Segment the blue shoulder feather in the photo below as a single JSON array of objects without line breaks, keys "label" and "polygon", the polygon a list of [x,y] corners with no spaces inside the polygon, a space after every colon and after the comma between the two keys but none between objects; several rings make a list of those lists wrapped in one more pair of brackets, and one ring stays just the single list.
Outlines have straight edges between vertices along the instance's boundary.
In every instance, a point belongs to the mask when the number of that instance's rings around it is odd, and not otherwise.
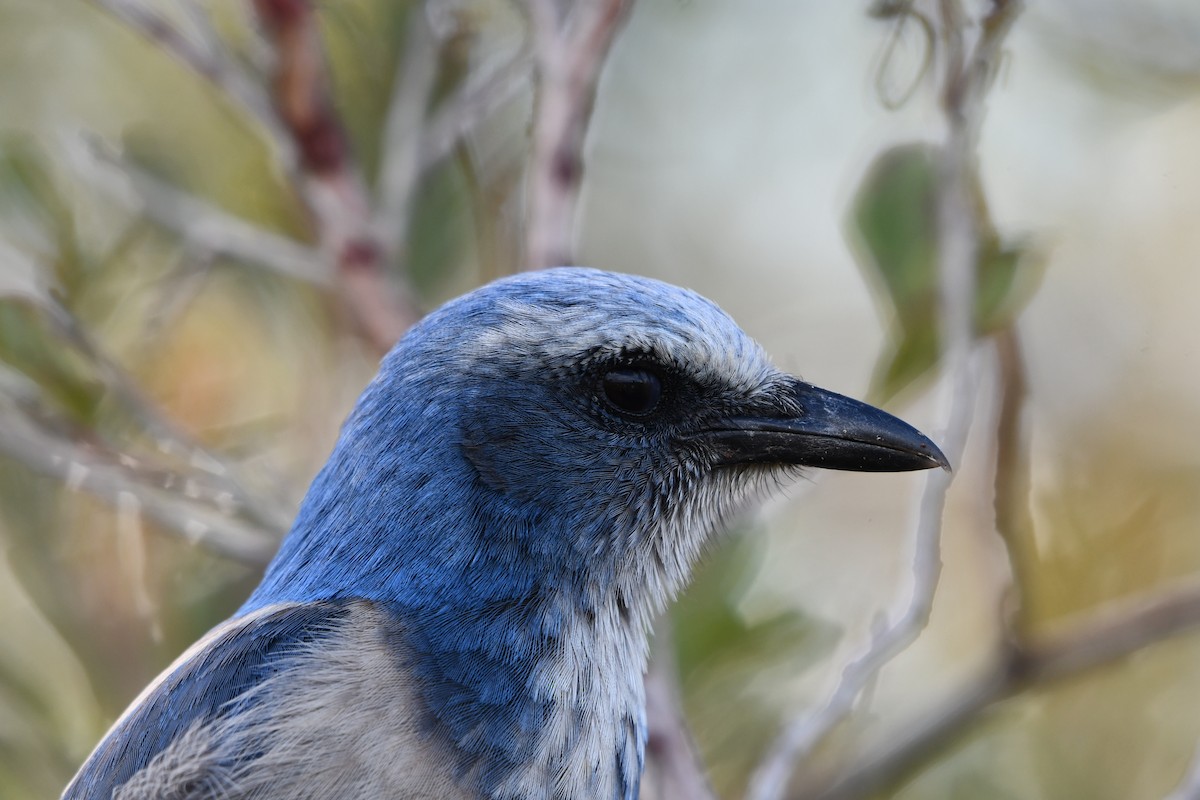
[{"label": "blue shoulder feather", "polygon": [[63,800],[109,800],[114,792],[194,724],[233,712],[240,697],[277,671],[279,662],[299,645],[327,636],[347,612],[346,603],[325,602],[282,606],[232,620],[214,631],[196,653],[170,668],[109,732],[64,792]]}]

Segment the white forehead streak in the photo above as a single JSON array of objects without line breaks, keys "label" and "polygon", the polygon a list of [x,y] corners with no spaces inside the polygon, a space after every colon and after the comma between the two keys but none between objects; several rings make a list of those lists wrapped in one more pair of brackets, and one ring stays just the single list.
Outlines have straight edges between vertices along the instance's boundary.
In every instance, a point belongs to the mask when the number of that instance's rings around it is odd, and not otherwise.
[{"label": "white forehead streak", "polygon": [[763,349],[718,308],[694,293],[668,286],[666,290],[644,295],[623,291],[619,297],[600,296],[568,305],[553,301],[544,303],[515,297],[500,297],[495,304],[496,323],[484,326],[464,342],[464,350],[477,359],[534,358],[550,366],[573,363],[580,358],[614,356],[624,352],[642,353],[702,381],[710,381],[737,391],[754,391],[775,373]]}]

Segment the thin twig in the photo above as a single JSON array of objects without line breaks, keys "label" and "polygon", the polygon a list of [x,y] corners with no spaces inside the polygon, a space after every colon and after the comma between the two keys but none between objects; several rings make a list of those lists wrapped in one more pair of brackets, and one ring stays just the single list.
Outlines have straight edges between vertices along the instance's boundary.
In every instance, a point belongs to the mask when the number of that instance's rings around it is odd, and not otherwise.
[{"label": "thin twig", "polygon": [[439,42],[429,24],[423,6],[417,5],[408,13],[408,32],[398,70],[393,82],[393,89],[385,124],[382,163],[379,174],[374,229],[386,252],[394,259],[400,252],[407,238],[411,201],[421,177],[420,155],[424,134],[424,121],[437,74]]},{"label": "thin twig", "polygon": [[[239,68],[237,60],[222,51],[220,39],[208,26],[202,25],[203,14],[189,12],[189,17],[204,40],[202,44],[193,41],[168,19],[141,0],[92,0],[93,3],[119,20],[127,27],[154,43],[163,51],[208,81],[263,129],[276,156],[286,172],[294,172],[296,162],[296,149],[272,106],[269,96],[259,81]],[[194,12],[191,1],[187,0],[184,7]]]},{"label": "thin twig", "polygon": [[[32,293],[18,284],[0,289],[6,296],[20,298],[32,305],[64,343],[88,364],[109,394],[150,439],[159,452],[177,461],[177,467],[162,469],[146,469],[132,456],[112,450],[94,434],[89,440],[87,451],[94,453],[109,451],[110,461],[120,462],[123,477],[132,483],[140,480],[151,489],[177,484],[186,488],[190,499],[204,501],[226,515],[241,514],[278,539],[290,524],[290,513],[250,494],[238,468],[219,455],[203,447],[175,425],[147,398],[129,375],[95,343],[84,327],[50,292]],[[11,401],[0,404],[0,410],[11,420],[10,454],[19,457],[34,454],[38,464],[44,461],[46,453],[27,445],[44,428],[33,425],[33,417],[23,412],[19,396],[23,393],[10,390]],[[44,272],[23,254],[0,243],[0,274],[20,274],[27,270],[37,275]],[[28,417],[32,422],[22,426],[18,416]],[[24,405],[41,405],[33,398]],[[0,389],[10,388],[6,381]]]},{"label": "thin twig", "polygon": [[520,92],[529,85],[533,71],[533,59],[525,47],[479,78],[468,78],[464,85],[440,104],[428,121],[421,137],[419,168],[423,174],[451,155],[462,138],[476,129],[497,110],[517,97]]},{"label": "thin twig", "polygon": [[33,471],[61,480],[74,489],[84,489],[115,507],[127,496],[134,496],[146,514],[163,525],[166,530],[216,553],[247,564],[261,566],[270,558],[278,544],[278,533],[242,522],[210,506],[190,501],[175,488],[157,489],[146,484],[142,476],[132,473],[124,466],[109,460],[93,448],[69,441],[36,424],[14,404],[5,401],[0,409],[0,451]]},{"label": "thin twig", "polygon": [[[876,18],[894,20],[887,40],[878,57],[874,81],[876,95],[886,110],[897,110],[906,104],[916,92],[932,66],[935,35],[934,26],[927,14],[916,8],[913,0],[901,0],[897,2],[882,1],[876,3],[868,10],[868,14]],[[895,56],[910,22],[916,25],[923,47],[920,65],[906,85],[899,93],[894,94],[888,84],[888,73],[892,70]]]},{"label": "thin twig", "polygon": [[153,287],[149,311],[137,342],[132,345],[136,348],[130,355],[130,362],[137,363],[161,342],[162,334],[171,328],[188,309],[192,307],[207,285],[214,262],[213,254],[207,251],[200,251],[184,246],[179,250],[165,275],[156,281]]},{"label": "thin twig", "polygon": [[94,343],[84,328],[66,308],[53,301],[47,306],[48,316],[62,337],[92,365],[106,388],[118,402],[122,410],[129,414],[152,440],[155,447],[165,455],[180,459],[186,466],[186,475],[180,480],[189,482],[194,496],[211,498],[214,505],[220,505],[227,514],[243,514],[265,529],[281,536],[290,525],[290,513],[251,494],[246,488],[248,483],[238,467],[220,455],[200,445],[170,420],[150,401],[127,373]]},{"label": "thin twig", "polygon": [[646,707],[648,726],[646,749],[647,769],[642,781],[642,795],[658,800],[716,800],[716,796],[708,782],[700,759],[683,717],[678,680],[678,672],[673,649],[673,640],[669,617],[663,616],[656,625],[652,657],[645,679]]},{"label": "thin twig", "polygon": [[1026,570],[1029,563],[1028,549],[1033,533],[1030,500],[1031,485],[1028,434],[1023,419],[1028,390],[1024,363],[1016,329],[1011,325],[994,335],[1001,389],[1000,405],[997,417],[994,489],[995,529],[1004,545],[1009,561],[1010,581],[1002,596],[999,612],[1002,628],[1008,636],[1023,634],[1029,626],[1028,609],[1021,592],[1030,585]]},{"label": "thin twig", "polygon": [[0,297],[5,299],[14,298],[42,307],[53,301],[48,271],[27,254],[7,244],[4,239],[0,237]]},{"label": "thin twig", "polygon": [[[943,511],[952,476],[949,472],[939,471],[927,477],[921,501],[914,544],[912,589],[909,598],[894,622],[873,636],[866,652],[845,667],[838,683],[823,707],[798,717],[785,727],[752,777],[747,796],[751,800],[776,800],[782,797],[796,765],[807,759],[825,737],[853,710],[860,695],[874,680],[880,669],[916,640],[927,624],[941,570],[940,545]],[[952,383],[952,396],[942,448],[952,463],[959,463],[964,448],[976,397],[976,381],[969,363],[964,360],[956,369]]]},{"label": "thin twig", "polygon": [[271,270],[287,277],[329,287],[333,282],[332,271],[326,258],[314,249],[283,235],[259,227],[221,209],[209,202],[169,184],[124,160],[115,150],[97,142],[74,143],[68,140],[66,150],[72,156],[80,176],[88,183],[129,208],[179,236],[186,244],[200,251]]},{"label": "thin twig", "polygon": [[527,0],[533,32],[538,82],[533,128],[533,152],[529,166],[526,256],[526,265],[530,270],[574,262],[574,218],[583,176],[583,148],[603,64],[613,41],[632,5],[632,0],[600,0],[574,5],[556,0]]},{"label": "thin twig", "polygon": [[929,758],[960,737],[964,729],[980,721],[980,714],[995,704],[1035,686],[1040,687],[1122,659],[1154,643],[1200,630],[1200,584],[1192,582],[1142,598],[1113,604],[1105,609],[1074,617],[1058,626],[1062,632],[1030,637],[1027,645],[1004,643],[987,669],[952,695],[928,716],[898,724],[892,735],[881,737],[884,744],[838,781],[826,787],[806,787],[795,796],[813,800],[853,800],[871,795],[917,772]]}]

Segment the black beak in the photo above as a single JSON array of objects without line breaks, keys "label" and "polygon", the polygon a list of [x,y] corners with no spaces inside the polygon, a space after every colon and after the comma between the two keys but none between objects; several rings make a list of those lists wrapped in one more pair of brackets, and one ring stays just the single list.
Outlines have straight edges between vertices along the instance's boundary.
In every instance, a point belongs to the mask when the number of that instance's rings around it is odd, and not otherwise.
[{"label": "black beak", "polygon": [[936,445],[919,431],[894,416],[863,402],[795,380],[791,387],[799,412],[779,417],[778,412],[730,417],[689,438],[704,443],[715,457],[718,465],[756,464],[786,464],[842,470],[874,472],[919,470],[940,467],[950,470],[949,462]]}]

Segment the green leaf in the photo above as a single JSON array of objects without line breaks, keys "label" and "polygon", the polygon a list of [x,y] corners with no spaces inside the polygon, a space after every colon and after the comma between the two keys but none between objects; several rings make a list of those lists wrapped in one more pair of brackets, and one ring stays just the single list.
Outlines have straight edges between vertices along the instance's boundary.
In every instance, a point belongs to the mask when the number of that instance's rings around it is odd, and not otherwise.
[{"label": "green leaf", "polygon": [[[937,366],[941,350],[938,326],[939,289],[938,204],[938,164],[941,148],[925,142],[900,145],[881,154],[868,170],[853,201],[848,231],[861,267],[888,302],[892,343],[876,365],[870,394],[876,402],[885,402],[928,375]],[[976,331],[982,335],[1009,326],[1032,296],[1041,276],[1040,261],[1026,244],[1004,243],[991,223],[978,174],[969,177],[972,210],[981,242],[976,268],[976,293],[973,311]]]},{"label": "green leaf", "polygon": [[1005,244],[993,233],[983,244],[982,257],[978,266],[975,310],[976,330],[982,334],[992,333],[1010,325],[1032,298],[1044,272],[1044,259],[1027,243]]},{"label": "green leaf", "polygon": [[917,324],[931,315],[937,304],[936,148],[931,145],[920,144],[901,146],[885,152],[872,165],[855,197],[852,214],[852,224],[866,251],[860,258],[864,268],[880,279],[894,307],[897,322],[903,327]]},{"label": "green leaf", "polygon": [[869,390],[870,399],[880,403],[890,399],[905,388],[917,382],[935,366],[939,358],[939,339],[936,327],[930,316],[931,323],[904,331],[888,345],[877,361]]}]

